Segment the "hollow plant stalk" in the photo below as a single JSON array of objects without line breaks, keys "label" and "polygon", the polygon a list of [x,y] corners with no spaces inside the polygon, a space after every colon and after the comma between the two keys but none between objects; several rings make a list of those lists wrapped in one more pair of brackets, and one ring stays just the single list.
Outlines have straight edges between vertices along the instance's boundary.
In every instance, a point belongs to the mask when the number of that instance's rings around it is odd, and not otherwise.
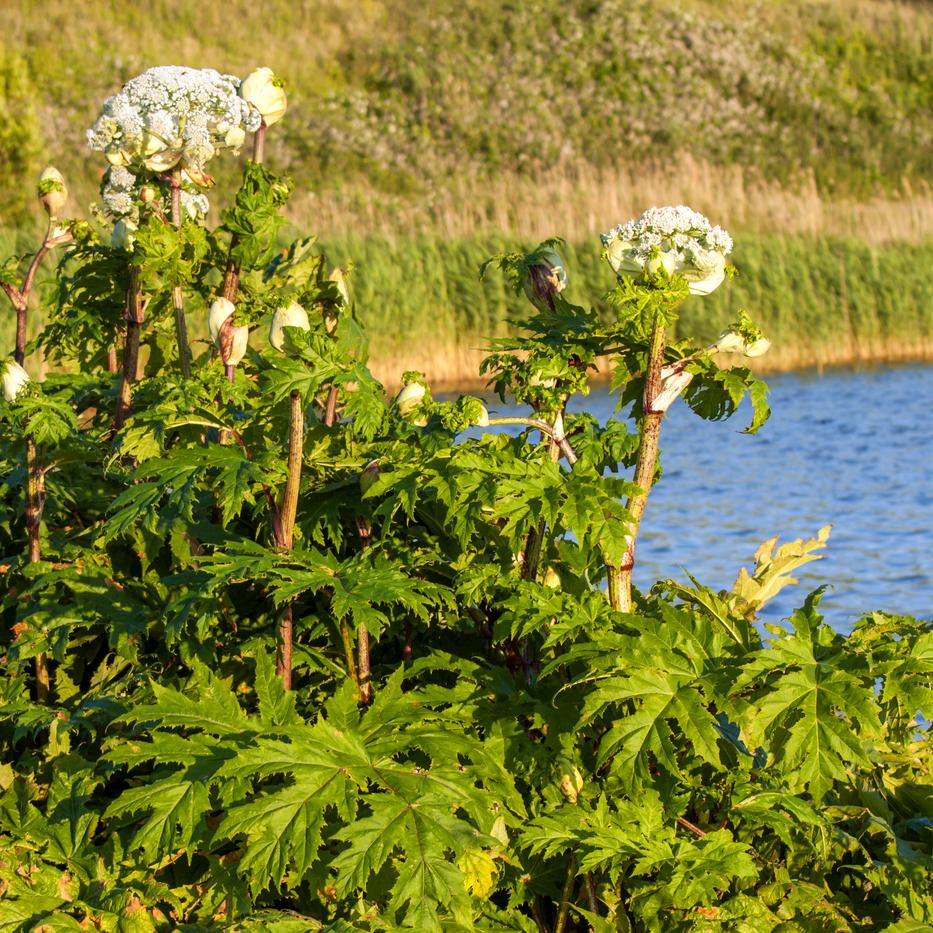
[{"label": "hollow plant stalk", "polygon": [[19,287],[7,282],[0,285],[12,303],[16,314],[16,326],[14,358],[19,365],[24,365],[27,328],[28,302],[38,269],[46,255],[56,246],[71,241],[72,236],[69,231],[55,237],[55,218],[51,217],[45,237],[34,255]]},{"label": "hollow plant stalk", "polygon": [[[27,477],[25,509],[25,519],[28,537],[28,554],[30,563],[35,563],[41,560],[41,545],[40,534],[41,520],[44,502],[44,478],[39,466],[36,444],[32,436],[26,436],[26,455]],[[34,659],[36,682],[36,697],[38,702],[43,703],[48,700],[50,685],[47,655],[41,651]]]},{"label": "hollow plant stalk", "polygon": [[145,306],[139,284],[138,269],[130,265],[130,280],[127,293],[125,316],[126,330],[123,352],[123,368],[115,418],[115,423],[118,430],[124,425],[132,406],[132,387],[136,380],[138,367],[141,328],[143,323]]},{"label": "hollow plant stalk", "polygon": [[[186,380],[191,378],[190,349],[188,339],[186,322],[184,310],[184,299],[182,286],[178,285],[172,289],[172,299],[174,311],[176,336],[181,367],[183,375]],[[173,225],[178,229],[182,227],[181,212],[181,168],[174,168],[170,178],[171,206],[171,217]]]},{"label": "hollow plant stalk", "polygon": [[[371,702],[373,695],[371,680],[370,647],[370,635],[365,625],[358,625],[356,635],[356,654],[354,655],[349,629],[344,620],[342,624],[344,628],[343,634],[350,675],[357,689],[359,702],[363,705],[367,705]],[[331,385],[328,390],[324,406],[323,424],[331,428],[337,422],[337,404],[339,391],[337,385]],[[368,524],[361,522],[358,526],[364,549],[368,546],[371,530]]]},{"label": "hollow plant stalk", "polygon": [[[233,303],[236,303],[239,285],[240,267],[233,259],[228,257],[222,291],[222,296]],[[256,164],[262,164],[264,157],[264,146],[267,127],[263,120],[254,135],[252,161]],[[232,254],[238,239],[234,233],[231,240],[229,253]]]},{"label": "hollow plant stalk", "polygon": [[[522,577],[527,580],[535,580],[537,576],[541,553],[546,533],[546,523],[542,520],[530,530],[526,539],[525,556],[522,568]],[[558,412],[552,425],[546,425],[550,430],[541,432],[546,438],[547,453],[549,458],[553,463],[557,463],[561,454],[561,448],[559,439],[563,439],[563,412]],[[575,455],[572,460],[568,457],[571,464],[575,461]]]},{"label": "hollow plant stalk", "polygon": [[[70,231],[55,237],[55,217],[50,217],[46,234],[31,261],[19,287],[9,283],[3,283],[2,287],[13,305],[16,315],[16,325],[14,359],[21,366],[25,364],[28,306],[30,295],[40,263],[54,246],[71,241]],[[44,502],[44,475],[39,466],[37,449],[34,438],[30,435],[26,437],[26,457],[27,477],[25,501],[25,517],[28,539],[28,556],[30,564],[41,560],[41,541],[40,537],[41,519]],[[36,697],[39,702],[46,702],[49,695],[50,683],[46,653],[41,651],[34,659],[36,679]]]},{"label": "hollow plant stalk", "polygon": [[[304,415],[301,394],[294,390],[290,397],[290,411],[287,477],[281,507],[279,513],[278,534],[280,546],[290,550],[293,546],[302,467],[304,436]],[[277,627],[276,671],[286,689],[291,690],[292,672],[293,625],[293,605],[289,604],[281,613]]]},{"label": "hollow plant stalk", "polygon": [[[357,668],[359,703],[365,706],[371,702],[373,697],[373,690],[371,680],[370,647],[369,632],[365,625],[360,624],[357,631]],[[360,536],[363,551],[369,546],[372,532],[371,524],[368,519],[358,518],[357,523],[358,532]],[[410,639],[410,631],[406,631],[406,637]],[[410,658],[410,647],[408,653]]]},{"label": "hollow plant stalk", "polygon": [[567,927],[576,874],[576,854],[572,852],[569,859],[565,881],[562,890],[556,921],[552,933],[564,933]]},{"label": "hollow plant stalk", "polygon": [[647,501],[654,478],[657,461],[658,445],[663,412],[655,410],[654,402],[659,393],[661,384],[661,374],[666,346],[664,325],[656,319],[651,338],[646,373],[643,400],[643,414],[639,447],[634,478],[634,484],[639,488],[629,498],[625,506],[631,518],[627,536],[627,548],[619,567],[607,565],[610,603],[614,609],[625,612],[632,611],[631,578],[634,562],[636,541]]}]

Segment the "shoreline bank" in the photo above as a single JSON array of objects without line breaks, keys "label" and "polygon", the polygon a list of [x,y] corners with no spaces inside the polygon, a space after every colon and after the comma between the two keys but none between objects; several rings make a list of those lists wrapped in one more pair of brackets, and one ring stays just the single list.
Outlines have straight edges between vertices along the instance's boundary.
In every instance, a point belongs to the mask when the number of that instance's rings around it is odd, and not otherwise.
[{"label": "shoreline bank", "polygon": [[[868,370],[888,366],[933,363],[933,340],[924,340],[912,345],[895,341],[867,346],[805,347],[771,348],[765,356],[750,360],[740,357],[721,357],[720,366],[747,365],[757,375],[764,377],[775,374],[813,370],[820,376],[824,369],[851,368]],[[487,381],[478,375],[480,361],[487,355],[485,351],[462,348],[441,348],[400,356],[372,357],[369,365],[375,376],[390,391],[398,390],[402,373],[412,369],[423,371],[433,389],[447,393],[484,391]],[[606,360],[599,360],[597,382],[608,382],[612,372]]]}]

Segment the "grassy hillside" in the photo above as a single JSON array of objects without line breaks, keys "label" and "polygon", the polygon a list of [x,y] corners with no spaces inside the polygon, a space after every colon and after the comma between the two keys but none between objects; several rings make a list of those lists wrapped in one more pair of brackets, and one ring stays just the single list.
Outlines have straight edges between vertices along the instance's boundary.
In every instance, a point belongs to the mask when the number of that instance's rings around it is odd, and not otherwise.
[{"label": "grassy hillside", "polygon": [[496,191],[521,189],[522,211],[574,202],[566,190],[555,204],[552,178],[582,179],[581,190],[595,201],[606,184],[646,170],[669,177],[685,155],[721,188],[738,170],[744,184],[798,191],[813,187],[824,200],[909,192],[930,198],[924,181],[933,176],[933,10],[928,3],[879,0],[774,0],[749,7],[713,0],[572,0],[558,5],[442,0],[416,5],[398,0],[269,0],[261,4],[239,0],[95,0],[79,5],[63,0],[19,1],[5,11],[5,42],[0,53],[0,219],[15,219],[29,202],[17,187],[50,160],[67,172],[79,204],[91,197],[101,161],[86,151],[83,135],[101,101],[129,77],[154,64],[182,63],[242,73],[265,62],[282,74],[290,88],[292,111],[272,140],[270,156],[287,167],[301,187],[310,188],[296,219],[326,218],[330,229],[349,229],[377,216],[432,229],[460,210],[485,223],[495,211]]}]

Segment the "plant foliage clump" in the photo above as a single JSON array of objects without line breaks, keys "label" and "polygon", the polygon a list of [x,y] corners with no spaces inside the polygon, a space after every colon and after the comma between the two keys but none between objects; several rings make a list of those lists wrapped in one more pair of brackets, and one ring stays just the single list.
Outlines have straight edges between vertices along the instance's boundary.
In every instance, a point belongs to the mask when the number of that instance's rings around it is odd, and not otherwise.
[{"label": "plant foliage clump", "polygon": [[[1,279],[24,335],[4,370],[0,419],[0,604],[3,648],[0,711],[0,929],[147,931],[710,931],[922,930],[931,924],[933,746],[916,715],[933,716],[933,627],[924,621],[869,612],[846,638],[824,624],[815,591],[783,626],[760,627],[756,613],[827,540],[764,545],[730,592],[661,580],[645,594],[630,586],[638,531],[658,469],[657,451],[664,411],[681,397],[701,418],[725,419],[750,398],[754,433],[769,416],[765,386],[743,366],[720,367],[715,349],[767,344],[746,315],[714,346],[671,335],[691,282],[666,268],[660,243],[636,279],[619,274],[605,315],[567,301],[560,240],[490,260],[530,302],[518,336],[496,341],[483,367],[497,393],[523,404],[527,415],[494,419],[479,398],[437,402],[416,372],[394,402],[372,375],[344,270],[333,270],[312,237],[276,251],[277,216],[292,186],[262,163],[263,123],[234,203],[213,231],[175,212],[183,169],[139,167],[134,241],[53,216],[35,264],[58,248],[57,287],[41,295],[49,324],[33,344],[24,342],[34,262],[13,257]],[[609,358],[620,415],[604,423],[566,408]],[[18,370],[38,350],[64,365],[39,383]],[[210,316],[211,344],[190,343],[188,316]],[[256,333],[272,322],[270,345]]]}]

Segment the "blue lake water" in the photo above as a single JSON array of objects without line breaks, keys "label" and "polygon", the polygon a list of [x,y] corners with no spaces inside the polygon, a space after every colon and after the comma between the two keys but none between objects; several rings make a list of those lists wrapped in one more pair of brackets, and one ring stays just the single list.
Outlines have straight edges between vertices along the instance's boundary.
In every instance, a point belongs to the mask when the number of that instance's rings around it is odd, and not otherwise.
[{"label": "blue lake water", "polygon": [[[761,612],[764,621],[778,621],[790,614],[810,590],[829,584],[821,604],[827,618],[839,631],[848,631],[859,616],[873,609],[928,618],[933,614],[933,366],[909,365],[865,370],[838,369],[770,376],[772,417],[755,437],[740,433],[750,419],[744,407],[729,421],[712,423],[699,419],[679,399],[670,410],[661,433],[663,478],[651,493],[639,541],[634,581],[644,589],[660,577],[688,582],[685,570],[713,589],[730,588],[741,565],[753,566],[752,555],[761,542],[777,533],[782,541],[814,535],[826,523],[834,526],[823,558],[798,570],[799,587],[788,587]],[[600,390],[570,406],[589,410],[603,422],[613,416],[614,398]],[[518,412],[490,398],[492,415]]]}]

